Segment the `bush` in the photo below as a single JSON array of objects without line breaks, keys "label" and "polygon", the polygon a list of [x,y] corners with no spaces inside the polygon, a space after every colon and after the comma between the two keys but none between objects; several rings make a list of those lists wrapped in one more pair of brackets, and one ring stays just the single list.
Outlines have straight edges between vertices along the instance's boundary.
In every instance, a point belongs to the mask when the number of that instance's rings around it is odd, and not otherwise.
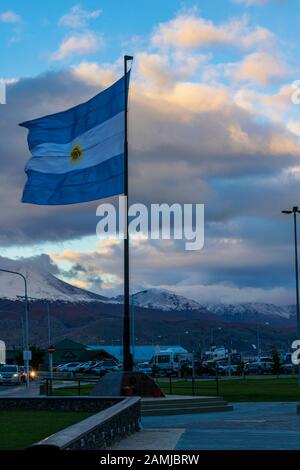
[{"label": "bush", "polygon": [[280,356],[276,347],[273,347],[272,350],[272,362],[273,360],[272,373],[275,375],[279,375],[281,371],[281,363]]}]

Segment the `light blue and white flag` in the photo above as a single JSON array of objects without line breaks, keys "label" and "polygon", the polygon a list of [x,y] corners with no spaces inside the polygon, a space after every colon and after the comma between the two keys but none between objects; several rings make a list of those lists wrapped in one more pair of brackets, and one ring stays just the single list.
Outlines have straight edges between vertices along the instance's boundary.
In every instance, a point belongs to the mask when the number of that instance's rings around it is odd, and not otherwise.
[{"label": "light blue and white flag", "polygon": [[[123,193],[124,189],[124,148],[125,126],[124,122],[125,98],[125,76],[87,102],[61,112],[19,124],[28,129],[28,143],[32,156],[28,162],[25,169],[28,179],[23,192],[22,202],[43,205],[56,205],[71,204],[95,200]],[[129,84],[129,72],[127,78]]]}]

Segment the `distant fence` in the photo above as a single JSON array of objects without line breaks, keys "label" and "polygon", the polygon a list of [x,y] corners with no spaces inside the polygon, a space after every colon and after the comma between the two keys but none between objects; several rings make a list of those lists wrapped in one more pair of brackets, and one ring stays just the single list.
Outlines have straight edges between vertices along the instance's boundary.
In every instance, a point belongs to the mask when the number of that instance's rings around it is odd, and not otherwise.
[{"label": "distant fence", "polygon": [[57,377],[53,378],[47,377],[41,378],[40,387],[40,394],[48,396],[63,394],[69,391],[73,395],[75,394],[79,396],[84,395],[88,395],[91,390],[93,386],[97,384],[99,379],[98,377],[93,379],[87,378],[79,378]]},{"label": "distant fence", "polygon": [[[186,395],[199,396],[212,395],[219,396],[219,381],[222,380],[219,376],[210,377],[205,379],[193,377],[189,378],[180,378],[171,376],[169,377],[156,377],[155,380],[164,393],[170,395]],[[72,378],[54,378],[46,377],[41,380],[40,391],[41,395],[52,396],[60,396],[58,395],[70,396],[74,395],[79,396],[85,396],[89,395],[93,387],[98,381],[98,379]]]},{"label": "distant fence", "polygon": [[194,396],[199,395],[213,394],[219,397],[219,377],[218,375],[214,377],[210,377],[206,379],[193,377],[189,378],[180,378],[171,376],[167,378],[161,377],[157,377],[156,381],[164,393],[170,395],[190,395]]}]

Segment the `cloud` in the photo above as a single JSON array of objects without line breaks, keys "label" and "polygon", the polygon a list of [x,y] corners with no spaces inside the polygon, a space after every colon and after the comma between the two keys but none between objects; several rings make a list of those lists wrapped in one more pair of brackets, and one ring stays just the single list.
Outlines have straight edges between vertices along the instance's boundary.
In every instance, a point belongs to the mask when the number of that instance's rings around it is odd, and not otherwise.
[{"label": "cloud", "polygon": [[[134,241],[132,252],[133,285],[139,287],[163,286],[201,300],[206,291],[212,298],[221,292],[224,299],[242,299],[244,292],[251,299],[269,299],[272,293],[277,297],[288,299],[291,279],[290,224],[282,222],[280,212],[299,196],[300,173],[299,168],[300,144],[296,132],[298,120],[289,110],[289,87],[281,82],[276,89],[275,81],[284,79],[288,67],[277,50],[271,60],[267,50],[257,46],[257,40],[266,48],[273,35],[260,26],[250,27],[246,19],[216,24],[205,20],[203,30],[210,40],[196,35],[196,42],[177,32],[168,39],[165,29],[158,27],[153,34],[164,32],[161,43],[137,46],[130,88],[129,113],[129,168],[130,200],[134,202],[155,203],[196,202],[205,204],[206,238],[204,250],[195,254],[186,253],[183,243]],[[80,253],[73,251],[77,240],[94,235],[98,220],[95,213],[98,202],[69,206],[43,207],[19,203],[25,180],[24,167],[29,155],[26,143],[26,131],[16,126],[19,122],[59,111],[87,100],[117,79],[122,73],[122,56],[113,63],[82,62],[68,70],[48,73],[7,84],[7,105],[0,108],[1,153],[0,197],[2,201],[0,242],[2,246],[34,246],[53,242],[57,245],[57,253],[49,253],[60,270],[59,275],[70,282],[108,295],[120,292],[123,276],[123,246],[119,241],[101,241]],[[220,63],[212,48],[207,51],[197,50],[205,44],[238,46],[233,55],[236,62]],[[56,52],[61,60],[79,49],[71,42]],[[73,240],[69,250],[59,252],[60,241],[68,247],[68,240]],[[88,32],[72,32],[70,37],[80,38]],[[258,88],[258,85],[275,84],[270,90]],[[164,25],[173,27],[177,17]],[[198,24],[199,16],[189,14]],[[255,54],[266,54],[255,61]]]},{"label": "cloud", "polygon": [[84,10],[80,5],[74,5],[69,12],[62,16],[59,20],[59,25],[73,29],[78,29],[85,28],[90,20],[97,18],[101,15],[102,11],[100,9],[91,11]]},{"label": "cloud", "polygon": [[75,34],[70,36],[63,40],[57,51],[51,55],[51,59],[59,61],[73,55],[80,55],[93,53],[102,48],[104,44],[104,40],[102,35],[88,31],[81,34]]},{"label": "cloud", "polygon": [[[219,211],[213,211],[215,205],[219,206],[224,219],[243,213],[248,203],[252,207],[251,198],[246,198],[243,205],[236,204],[240,199],[237,193],[235,202],[223,193],[221,181],[227,177],[234,179],[253,177],[253,182],[259,176],[268,179],[298,165],[300,149],[296,139],[283,125],[255,122],[256,114],[242,108],[235,101],[226,87],[187,82],[176,82],[172,88],[158,91],[152,87],[145,87],[136,75],[131,87],[129,120],[130,144],[130,176],[131,196],[134,200],[144,202],[195,202],[195,193],[198,201],[209,204],[211,217],[219,217]],[[26,142],[26,131],[17,127],[19,122],[62,110],[86,100],[101,90],[101,66],[96,86],[85,82],[88,67],[86,63],[84,77],[79,78],[74,69],[70,72],[53,72],[30,79],[23,79],[7,86],[7,105],[0,108],[0,133],[7,137],[1,141],[2,171],[0,178],[0,187],[5,205],[2,209],[2,220],[1,243],[9,246],[13,243],[32,244],[39,241],[72,239],[95,233],[97,220],[94,213],[98,202],[66,207],[43,207],[26,205],[19,202],[25,180],[24,167],[29,155]],[[212,178],[220,179],[220,184],[211,183]],[[249,195],[252,186],[249,182]]]},{"label": "cloud", "polygon": [[167,89],[176,84],[176,82],[185,80],[195,75],[201,66],[203,64],[207,61],[209,57],[208,55],[200,54],[187,55],[177,50],[174,54],[147,53],[145,52],[137,53],[135,58],[139,79],[145,82],[146,87],[150,87],[160,92],[161,89]]},{"label": "cloud", "polygon": [[247,18],[237,19],[233,19],[218,25],[192,12],[190,13],[180,14],[170,21],[163,23],[156,27],[152,36],[152,44],[156,47],[173,47],[190,49],[220,45],[225,45],[240,48],[249,49],[258,46],[270,46],[274,41],[274,36],[268,29],[260,27],[249,27]]},{"label": "cloud", "polygon": [[243,87],[236,91],[234,98],[235,102],[241,107],[256,116],[261,115],[275,122],[279,122],[284,124],[289,123],[289,115],[292,111],[293,105],[291,101],[291,97],[293,92],[292,84],[284,84],[279,89],[272,93],[265,91],[263,92],[253,88],[243,88]]},{"label": "cloud", "polygon": [[0,257],[0,263],[2,268],[17,271],[24,272],[24,270],[32,270],[44,272],[49,273],[49,272],[54,275],[58,275],[60,271],[57,265],[51,257],[47,254],[41,254],[41,255],[29,257],[22,257],[15,260],[10,259],[5,257]]},{"label": "cloud", "polygon": [[[273,0],[231,0],[234,2],[232,3],[242,4],[248,6],[260,6],[265,5],[272,2]],[[277,3],[281,1],[282,2],[286,0],[275,0],[277,2]]]},{"label": "cloud", "polygon": [[7,23],[16,23],[21,22],[22,19],[19,15],[12,11],[9,10],[1,13],[0,14],[0,22]]},{"label": "cloud", "polygon": [[89,85],[95,86],[108,87],[112,83],[117,80],[118,73],[111,65],[103,66],[95,62],[81,62],[81,63],[73,67],[71,72],[73,77]]},{"label": "cloud", "polygon": [[[100,242],[103,247],[111,246],[110,250],[100,248],[96,251],[88,253],[80,253],[71,251],[59,253],[51,253],[51,257],[56,264],[62,261],[71,263],[71,267],[67,270],[65,269],[61,270],[59,274],[61,279],[65,280],[80,287],[81,285],[85,288],[97,293],[104,292],[106,296],[108,291],[114,295],[119,292],[120,287],[123,283],[122,277],[121,258],[121,244],[113,240],[111,244],[107,239]],[[113,255],[114,261],[110,264],[110,260]]]},{"label": "cloud", "polygon": [[259,85],[265,86],[274,82],[275,81],[282,79],[288,75],[288,68],[282,59],[276,55],[263,52],[256,52],[246,56],[240,63],[235,65],[233,74],[235,79],[243,81],[253,82]]},{"label": "cloud", "polygon": [[[205,244],[205,249],[197,254],[181,250],[179,244],[171,241],[133,241],[131,256],[131,280],[132,290],[150,287],[163,287],[191,297],[202,302],[208,302],[267,301],[277,303],[290,303],[293,293],[293,287],[290,283],[290,256],[289,248],[281,244],[274,248],[266,236],[265,243],[261,247],[255,246],[257,241],[231,237],[227,239],[225,234],[229,227],[220,227],[222,236],[215,237],[208,225],[209,235]],[[73,283],[77,279],[94,292],[109,296],[121,293],[123,284],[122,244],[113,246],[113,254],[104,257],[98,250],[90,253],[72,253],[72,266],[69,271],[62,271],[59,276]],[[85,266],[86,272],[75,272],[74,266],[79,263]],[[57,256],[50,254],[57,263]],[[253,256],[254,249],[257,256]],[[266,228],[265,223],[261,226]],[[269,272],[273,273],[271,278]]]}]

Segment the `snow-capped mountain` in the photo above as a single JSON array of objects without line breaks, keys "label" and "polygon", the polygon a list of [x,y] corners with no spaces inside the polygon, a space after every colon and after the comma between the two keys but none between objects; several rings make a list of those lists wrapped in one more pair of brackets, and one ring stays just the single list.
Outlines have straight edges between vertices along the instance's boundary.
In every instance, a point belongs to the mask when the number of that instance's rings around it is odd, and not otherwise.
[{"label": "snow-capped mountain", "polygon": [[247,320],[255,319],[257,317],[266,317],[266,322],[268,317],[279,317],[288,319],[295,314],[295,307],[291,305],[285,306],[280,306],[272,304],[264,303],[254,303],[224,304],[210,304],[206,305],[207,310],[214,314],[222,317],[226,319]]},{"label": "snow-capped mountain", "polygon": [[[154,309],[164,311],[172,311],[174,310],[179,311],[196,310],[203,309],[203,306],[199,303],[193,300],[187,298],[181,295],[176,294],[173,292],[163,289],[154,288],[150,288],[136,293],[133,296],[133,302],[135,306]],[[123,296],[118,296],[115,300],[121,303],[123,302]]]},{"label": "snow-capped mountain", "polygon": [[[198,302],[164,289],[154,288],[149,288],[133,294],[134,306],[142,308],[156,310],[158,315],[162,312],[176,312],[185,318],[205,318],[209,315],[235,322],[258,321],[265,321],[269,319],[287,320],[295,315],[295,306],[280,306],[264,303],[215,304],[202,305]],[[34,299],[75,303],[82,302],[100,302],[107,304],[108,308],[113,308],[113,304],[122,304],[124,300],[122,295],[112,298],[105,297],[77,287],[63,281],[56,277],[57,267],[51,264],[50,258],[45,254],[39,257],[25,258],[16,260],[0,257],[0,268],[23,273],[28,281],[28,296]],[[17,300],[19,296],[24,296],[24,283],[22,279],[14,275],[0,272],[0,299]]]},{"label": "snow-capped mountain", "polygon": [[[135,293],[133,297],[135,306],[163,311],[203,311],[204,309],[215,316],[218,316],[225,320],[240,321],[257,321],[258,318],[261,321],[267,321],[272,318],[284,319],[288,319],[295,314],[295,308],[293,305],[285,306],[281,306],[265,303],[257,303],[221,304],[207,304],[203,305],[198,302],[164,289],[152,288]],[[121,303],[123,302],[123,296],[117,296],[114,300]]]},{"label": "snow-capped mountain", "polygon": [[[19,272],[26,276],[28,287],[28,296],[35,299],[46,299],[52,301],[77,302],[106,301],[105,297],[93,293],[76,287],[61,280],[47,270],[43,268],[42,263],[37,264],[35,258],[22,259],[16,260],[0,257],[0,268],[9,270]],[[18,300],[18,296],[24,296],[24,282],[21,277],[12,274],[0,272],[0,299]]]}]

